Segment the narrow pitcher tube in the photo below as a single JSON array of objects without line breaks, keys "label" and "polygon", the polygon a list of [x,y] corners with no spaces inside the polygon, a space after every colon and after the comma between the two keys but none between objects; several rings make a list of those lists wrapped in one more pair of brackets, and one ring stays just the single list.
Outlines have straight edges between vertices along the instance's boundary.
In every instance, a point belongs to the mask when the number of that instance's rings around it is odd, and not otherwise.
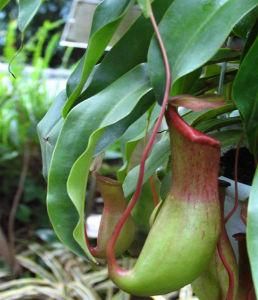
[{"label": "narrow pitcher tube", "polygon": [[[124,196],[121,184],[118,181],[96,174],[97,186],[100,192],[103,199],[104,204],[104,208],[99,229],[98,234],[96,247],[89,246],[91,252],[95,257],[100,258],[106,258],[106,249],[108,241],[118,220],[121,216],[126,207],[127,203]],[[116,245],[115,251],[117,256],[121,254],[128,249],[132,242],[134,237],[135,230],[135,226],[132,218],[129,218],[126,223],[123,229]]]}]

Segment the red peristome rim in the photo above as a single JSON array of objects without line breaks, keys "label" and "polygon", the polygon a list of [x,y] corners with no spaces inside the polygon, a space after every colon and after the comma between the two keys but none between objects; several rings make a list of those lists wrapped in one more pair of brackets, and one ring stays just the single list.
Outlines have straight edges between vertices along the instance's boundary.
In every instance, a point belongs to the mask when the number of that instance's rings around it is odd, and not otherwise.
[{"label": "red peristome rim", "polygon": [[193,128],[186,123],[180,116],[177,112],[175,108],[170,105],[169,104],[166,114],[167,121],[172,124],[176,129],[180,131],[182,135],[193,142],[202,144],[209,145],[216,148],[220,148],[220,142],[217,140]]}]

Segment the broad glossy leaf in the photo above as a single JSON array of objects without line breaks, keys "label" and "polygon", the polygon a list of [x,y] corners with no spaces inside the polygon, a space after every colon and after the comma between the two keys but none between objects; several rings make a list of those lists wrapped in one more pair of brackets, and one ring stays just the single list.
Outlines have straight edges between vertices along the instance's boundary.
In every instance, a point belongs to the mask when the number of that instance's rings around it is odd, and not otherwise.
[{"label": "broad glossy leaf", "polygon": [[251,267],[253,280],[256,292],[256,295],[258,295],[258,254],[257,256],[258,250],[258,200],[257,202],[258,196],[258,170],[257,168],[256,172],[252,185],[251,191],[250,193],[248,206],[247,229],[247,243],[248,251]]},{"label": "broad glossy leaf", "polygon": [[[103,54],[105,49],[116,30],[122,18],[125,14],[132,0],[105,0],[100,3],[96,9],[93,19],[90,37],[88,43],[87,50],[82,60],[78,66],[79,70],[75,70],[71,76],[76,78],[71,78],[69,82],[74,81],[78,82],[75,89],[71,92],[71,88],[67,88],[68,95],[68,99],[64,107],[63,112],[65,117],[81,93],[87,80],[91,73],[95,65]],[[78,78],[78,72],[82,74]],[[72,86],[76,85],[73,82]]]},{"label": "broad glossy leaf", "polygon": [[[79,98],[79,102],[90,97],[99,92],[140,63],[146,61],[148,48],[153,33],[153,29],[150,23],[150,21],[141,16],[118,42],[105,56],[101,63],[95,67],[84,86],[85,90]],[[173,0],[160,0],[153,3],[153,10],[157,20],[160,20],[166,9]],[[83,59],[82,59],[75,72],[73,77],[70,77],[70,81],[66,87],[71,90],[68,94],[70,94],[77,84],[80,79],[81,75]],[[46,176],[52,153],[54,147],[51,147],[51,151],[49,151],[46,159],[43,159],[43,170],[44,176]],[[48,119],[48,113],[44,118],[46,122],[47,127],[50,120],[54,121],[53,115],[50,119]],[[49,144],[45,141],[43,141],[42,146],[48,148]],[[133,45],[137,45],[137,47],[130,47]],[[123,63],[117,63],[117,61],[122,61]],[[45,151],[42,147],[42,154]],[[56,143],[50,143],[54,146]],[[144,30],[144,35],[141,34]],[[60,118],[59,113],[57,118]],[[53,137],[50,138],[53,142]],[[42,133],[41,138],[42,140],[43,135]],[[131,51],[128,51],[129,47]],[[61,111],[62,107],[60,107]]]},{"label": "broad glossy leaf", "polygon": [[[148,49],[153,33],[153,29],[150,21],[142,16],[141,15],[125,34],[112,48],[105,56],[94,73],[91,83],[83,92],[79,99],[83,100],[99,92],[117,79],[140,63],[146,62]],[[154,2],[152,7],[158,22],[164,14],[166,10],[173,0],[160,0]],[[77,76],[81,76],[79,72]]]},{"label": "broad glossy leaf", "polygon": [[18,27],[21,32],[24,32],[26,28],[29,24],[37,12],[42,2],[42,0],[32,0],[34,1],[28,0],[19,0],[19,10],[18,23]]},{"label": "broad glossy leaf", "polygon": [[[160,31],[167,51],[172,72],[173,81],[176,82],[176,80],[205,64],[208,60],[214,56],[225,40],[231,31],[233,27],[238,21],[258,4],[258,0],[247,0],[243,1],[235,0],[175,0],[169,8],[163,18],[159,26]],[[148,58],[148,62],[150,69],[151,80],[159,99],[162,99],[164,87],[164,68],[159,49],[155,37],[151,44]]]},{"label": "broad glossy leaf", "polygon": [[0,0],[0,10],[2,10],[10,1],[11,0]]},{"label": "broad glossy leaf", "polygon": [[[170,142],[169,137],[166,133],[159,142],[155,144],[153,148],[151,153],[146,162],[145,168],[144,183],[146,183],[149,178],[155,173],[157,169],[163,165],[167,160],[170,154]],[[137,166],[131,170],[126,177],[123,184],[123,188],[125,196],[125,197],[129,197],[135,190],[136,184],[138,179],[139,167],[140,166]]]},{"label": "broad glossy leaf", "polygon": [[66,94],[63,90],[57,97],[50,109],[39,123],[37,127],[40,143],[42,160],[43,170],[43,175],[46,179],[49,171],[50,163],[54,149],[58,136],[63,124],[63,119],[61,114],[63,106],[66,100]]},{"label": "broad glossy leaf", "polygon": [[258,73],[257,69],[258,63],[258,36],[253,45],[248,52],[245,57],[241,65],[238,73],[234,82],[233,89],[233,97],[236,104],[242,116],[251,152],[258,158],[258,93]]},{"label": "broad glossy leaf", "polygon": [[[76,253],[87,256],[94,260],[91,256],[86,246],[84,234],[84,211],[85,191],[90,165],[94,155],[99,153],[122,135],[132,122],[136,121],[153,103],[153,95],[147,96],[150,89],[144,65],[140,65],[126,74],[118,80],[98,94],[82,102],[73,108],[66,118],[64,125],[58,139],[56,147],[54,151],[50,169],[48,184],[48,194],[47,198],[49,215],[55,231],[61,241]],[[70,198],[69,197],[66,190],[66,185],[68,178],[70,172],[68,187]],[[146,93],[147,97],[143,97]]]}]

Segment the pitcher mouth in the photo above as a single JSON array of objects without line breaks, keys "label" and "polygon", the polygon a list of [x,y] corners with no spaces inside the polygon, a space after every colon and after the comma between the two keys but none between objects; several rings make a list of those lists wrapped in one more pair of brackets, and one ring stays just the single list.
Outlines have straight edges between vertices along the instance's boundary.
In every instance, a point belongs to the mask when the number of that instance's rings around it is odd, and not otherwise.
[{"label": "pitcher mouth", "polygon": [[182,135],[189,140],[193,142],[201,144],[210,145],[211,147],[220,148],[220,142],[217,140],[201,132],[187,124],[181,117],[176,110],[172,105],[168,105],[168,107],[166,113],[166,119],[168,124],[172,123],[173,121],[173,126],[178,130],[179,130]]}]

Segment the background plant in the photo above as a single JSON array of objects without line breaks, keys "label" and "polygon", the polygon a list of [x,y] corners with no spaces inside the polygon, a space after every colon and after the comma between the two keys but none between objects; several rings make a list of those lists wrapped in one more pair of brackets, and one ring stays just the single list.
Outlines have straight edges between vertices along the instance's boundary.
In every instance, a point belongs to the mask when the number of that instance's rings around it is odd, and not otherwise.
[{"label": "background plant", "polygon": [[[45,194],[44,184],[39,171],[41,167],[39,145],[37,135],[36,126],[39,121],[44,115],[51,104],[52,100],[46,85],[46,75],[44,71],[48,66],[55,52],[59,40],[60,34],[53,35],[46,49],[43,47],[50,31],[55,29],[60,26],[60,22],[52,23],[46,21],[36,34],[30,38],[21,52],[16,56],[18,49],[16,48],[17,32],[17,22],[13,21],[9,23],[6,34],[6,41],[1,60],[1,64],[2,72],[0,76],[1,80],[0,97],[0,159],[1,197],[2,201],[0,218],[1,220],[2,234],[6,233],[7,237],[6,242],[10,247],[7,252],[14,252],[15,221],[21,224],[28,224],[33,223],[37,226],[47,227],[49,224],[47,216],[45,212]],[[10,67],[13,77],[4,67],[13,61]],[[32,64],[29,68],[26,64],[28,56],[31,58]],[[8,260],[10,264],[11,256]]]},{"label": "background plant", "polygon": [[[161,102],[164,86],[164,72],[160,54],[149,20],[142,15],[117,44],[104,57],[100,64],[96,66],[103,54],[108,43],[133,1],[114,1],[103,1],[96,10],[87,49],[68,81],[66,90],[58,96],[52,108],[40,123],[39,128],[43,155],[44,173],[48,180],[48,209],[51,221],[58,236],[72,251],[95,262],[87,247],[84,233],[85,211],[85,190],[93,160],[115,142],[122,141],[126,142],[124,150],[124,168],[118,177],[123,184],[125,196],[129,198],[135,189],[138,171],[137,166],[130,170],[130,165],[134,157],[134,149],[139,142],[143,141],[158,115],[157,103]],[[182,113],[186,121],[196,128],[212,135],[221,141],[223,147],[236,145],[241,138],[255,157],[257,153],[257,114],[256,110],[257,92],[257,73],[252,71],[257,59],[257,0],[249,0],[241,3],[231,0],[223,2],[217,1],[165,1],[152,3],[155,16],[159,24],[159,29],[164,40],[172,72],[173,84],[170,96],[189,101],[189,96],[179,96],[186,94],[209,101],[212,94],[212,101],[217,101],[219,94],[226,102],[222,107],[199,112],[194,111],[190,108]],[[169,158],[169,142],[167,133],[159,133],[159,138],[146,164],[144,183],[148,182],[149,178],[157,175],[157,170],[164,169],[160,180],[162,195],[166,195],[166,182],[169,172],[166,165]],[[254,283],[257,290],[257,236],[256,181],[255,179],[248,206],[247,241]],[[40,1],[35,2],[34,8],[20,1],[20,30],[24,31],[31,18],[39,7]],[[147,17],[149,1],[138,1]]]}]

